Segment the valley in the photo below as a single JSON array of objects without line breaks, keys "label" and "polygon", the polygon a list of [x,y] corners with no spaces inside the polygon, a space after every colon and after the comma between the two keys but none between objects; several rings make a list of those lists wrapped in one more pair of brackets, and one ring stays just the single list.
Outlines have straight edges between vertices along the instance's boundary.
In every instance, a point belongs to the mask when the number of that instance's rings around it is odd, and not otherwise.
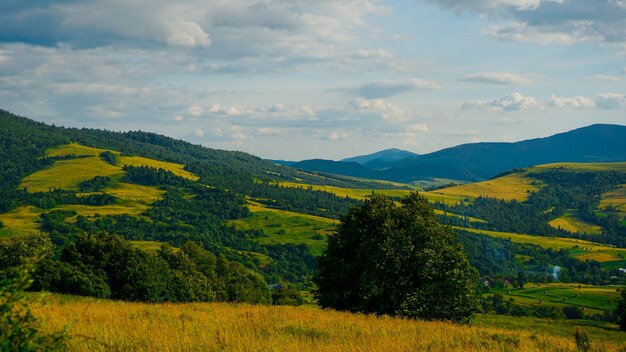
[{"label": "valley", "polygon": [[[0,190],[0,242],[4,245],[42,233],[51,243],[47,267],[60,272],[39,276],[41,289],[74,295],[51,294],[46,305],[33,304],[35,313],[48,317],[42,321],[46,329],[55,330],[72,320],[71,334],[90,338],[72,338],[72,349],[151,348],[151,341],[110,328],[112,321],[123,319],[130,333],[150,330],[155,319],[168,321],[168,333],[183,333],[184,340],[169,340],[164,336],[160,342],[178,346],[195,343],[205,347],[239,350],[255,345],[270,350],[270,345],[321,351],[371,344],[374,351],[400,333],[405,344],[397,344],[398,350],[431,346],[439,338],[410,337],[407,331],[458,331],[438,349],[503,350],[571,349],[575,326],[583,326],[608,351],[622,348],[624,341],[616,330],[614,311],[620,299],[617,289],[626,284],[626,256],[626,162],[554,163],[509,169],[490,179],[451,185],[451,179],[428,178],[409,183],[325,173],[283,166],[242,153],[218,151],[152,134],[50,128],[6,113],[0,116],[4,120],[2,169],[4,182]],[[381,195],[400,205],[401,199],[416,192],[428,202],[436,219],[454,232],[480,276],[478,286],[480,313],[470,327],[332,312],[316,307],[314,278],[318,261],[348,210],[364,203],[371,195]],[[156,284],[130,289],[118,285],[111,264],[89,254],[91,250],[112,251],[101,258],[128,253],[134,265],[122,282],[133,282],[133,269]],[[271,303],[283,287],[307,304],[300,308],[240,305],[246,303]],[[201,328],[213,314],[224,314],[224,319],[193,340],[187,335]],[[564,325],[544,331],[535,326],[547,326],[546,318],[559,320]],[[160,307],[122,302],[143,296]],[[339,321],[351,322],[338,332],[329,328]],[[279,323],[279,317],[298,320],[297,325]],[[186,289],[177,291],[165,289],[172,283]],[[120,302],[78,296],[111,297]],[[236,333],[248,337],[236,342],[231,336]],[[182,302],[217,301],[230,303],[186,303]],[[24,135],[31,136],[32,144],[24,143]],[[250,324],[236,320],[247,315]],[[92,324],[107,326],[97,332]],[[84,317],[86,308],[92,318]],[[206,296],[202,287],[210,287]]]}]

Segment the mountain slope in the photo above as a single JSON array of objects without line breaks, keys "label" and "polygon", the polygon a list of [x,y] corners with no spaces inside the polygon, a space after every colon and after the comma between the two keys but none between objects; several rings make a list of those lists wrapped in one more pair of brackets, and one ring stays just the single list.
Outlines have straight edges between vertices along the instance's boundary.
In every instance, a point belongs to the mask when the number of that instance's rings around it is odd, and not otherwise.
[{"label": "mountain slope", "polygon": [[391,148],[389,149],[383,150],[370,154],[346,158],[339,161],[344,162],[355,162],[366,166],[371,163],[384,162],[394,162],[411,157],[415,157],[419,155],[418,154],[408,151],[395,148]]},{"label": "mountain slope", "polygon": [[403,160],[384,171],[384,179],[404,182],[433,177],[474,181],[488,179],[504,171],[519,167],[557,162],[603,162],[626,161],[626,126],[597,124],[544,138],[532,139],[514,143],[477,143],[461,145],[425,155]]},{"label": "mountain slope", "polygon": [[305,170],[310,170],[332,174],[375,179],[379,179],[381,175],[377,170],[373,170],[355,162],[347,162],[318,159],[312,159],[310,160],[305,160],[298,162],[292,163],[288,166],[295,168]]}]

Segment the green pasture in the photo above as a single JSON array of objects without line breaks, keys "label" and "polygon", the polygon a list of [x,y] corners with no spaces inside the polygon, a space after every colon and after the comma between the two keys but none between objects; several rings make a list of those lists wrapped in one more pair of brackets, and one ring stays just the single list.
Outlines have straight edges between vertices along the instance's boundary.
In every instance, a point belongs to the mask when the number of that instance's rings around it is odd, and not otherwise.
[{"label": "green pasture", "polygon": [[227,224],[231,225],[244,230],[254,230],[261,229],[268,236],[258,238],[257,241],[261,244],[304,244],[308,246],[314,255],[319,255],[325,247],[326,243],[325,239],[327,235],[334,232],[335,228],[336,220],[315,216],[267,208],[257,205],[251,204],[249,207],[252,214],[246,218],[228,221]]},{"label": "green pasture", "polygon": [[577,306],[581,308],[585,314],[589,315],[594,314],[602,314],[604,310],[611,310],[615,309],[620,298],[620,294],[617,287],[600,286],[566,283],[536,284],[529,283],[523,288],[493,291],[489,294],[498,293],[503,295],[506,301],[511,297],[514,303],[522,305],[532,306],[541,305],[562,308],[566,306]]},{"label": "green pasture", "polygon": [[626,257],[626,248],[616,248],[611,246],[584,240],[569,238],[556,237],[536,236],[506,232],[492,231],[453,226],[453,228],[486,235],[497,238],[507,239],[513,242],[518,243],[534,245],[544,248],[551,248],[558,251],[562,249],[570,251],[572,257],[582,260],[595,260],[601,262],[608,262],[621,260]]}]

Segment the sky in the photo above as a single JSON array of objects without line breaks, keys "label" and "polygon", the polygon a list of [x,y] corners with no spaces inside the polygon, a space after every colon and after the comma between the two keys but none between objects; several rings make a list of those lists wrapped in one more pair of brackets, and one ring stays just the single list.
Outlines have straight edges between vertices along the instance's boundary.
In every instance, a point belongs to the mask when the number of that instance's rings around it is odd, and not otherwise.
[{"label": "sky", "polygon": [[596,123],[626,124],[626,0],[413,0],[391,1],[363,0],[177,0],[0,0],[0,109],[51,124],[73,127],[101,128],[118,131],[140,130],[154,132],[213,148],[244,151],[268,159],[300,160],[312,158],[339,159],[395,147],[423,154],[459,144],[486,141],[515,141],[551,135]]}]

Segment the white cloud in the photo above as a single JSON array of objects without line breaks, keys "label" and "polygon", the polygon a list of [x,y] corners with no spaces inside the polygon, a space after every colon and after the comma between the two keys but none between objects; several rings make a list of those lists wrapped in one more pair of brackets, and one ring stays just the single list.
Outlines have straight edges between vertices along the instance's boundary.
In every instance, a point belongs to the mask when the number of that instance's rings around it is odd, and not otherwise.
[{"label": "white cloud", "polygon": [[510,85],[530,85],[534,82],[531,77],[535,75],[525,75],[512,73],[496,72],[486,72],[480,73],[467,75],[460,80],[470,82],[493,84]]},{"label": "white cloud", "polygon": [[567,97],[560,97],[552,95],[548,103],[549,107],[559,108],[563,108],[568,107],[577,109],[584,108],[591,108],[597,106],[593,99],[581,96]]},{"label": "white cloud", "polygon": [[614,82],[620,82],[621,80],[621,79],[619,76],[607,75],[598,74],[600,75],[596,75],[589,77],[591,78],[599,81]]},{"label": "white cloud", "polygon": [[553,43],[568,45],[580,42],[591,41],[597,43],[612,43],[621,46],[626,45],[626,8],[621,0],[469,0],[465,1],[445,0],[423,0],[435,4],[445,9],[451,9],[459,12],[468,11],[477,13],[496,23],[485,31],[501,40],[530,42],[545,45]]},{"label": "white cloud", "polygon": [[350,91],[357,96],[367,99],[386,98],[408,92],[415,91],[426,91],[439,89],[441,88],[440,84],[434,81],[421,79],[409,78],[411,79],[390,80],[378,81],[369,83],[350,89]]},{"label": "white cloud", "polygon": [[541,104],[533,97],[525,96],[518,92],[514,92],[497,100],[486,101],[482,100],[470,101],[463,104],[463,109],[481,109],[489,111],[500,111],[509,112],[518,111],[541,108]]},{"label": "white cloud", "polygon": [[192,106],[188,109],[188,113],[193,116],[196,117],[201,116],[203,112],[203,111],[202,107],[198,106]]},{"label": "white cloud", "polygon": [[205,136],[205,133],[203,129],[195,129],[194,131],[194,135],[197,137],[201,138]]},{"label": "white cloud", "polygon": [[173,120],[175,121],[179,121],[179,122],[184,120],[183,116],[179,115],[175,115],[177,116],[174,116]]},{"label": "white cloud", "polygon": [[404,120],[408,118],[408,114],[406,110],[382,99],[366,99],[359,97],[357,97],[349,103],[354,107],[355,110],[360,111],[372,112],[384,120]]},{"label": "white cloud", "polygon": [[621,93],[602,93],[597,95],[596,100],[596,104],[599,108],[606,109],[620,109],[626,107],[626,95]]}]

